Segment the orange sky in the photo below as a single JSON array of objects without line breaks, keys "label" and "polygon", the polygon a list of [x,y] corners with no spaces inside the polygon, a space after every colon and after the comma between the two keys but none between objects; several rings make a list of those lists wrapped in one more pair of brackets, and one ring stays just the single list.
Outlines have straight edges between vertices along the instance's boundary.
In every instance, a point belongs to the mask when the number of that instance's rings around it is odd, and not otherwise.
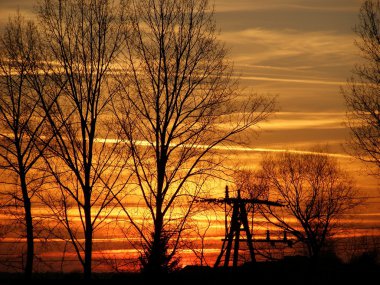
[{"label": "orange sky", "polygon": [[[252,146],[284,148],[290,146],[300,148],[307,148],[311,145],[328,143],[336,151],[342,152],[341,145],[344,141],[347,131],[343,123],[345,118],[345,107],[343,98],[340,92],[340,87],[350,75],[353,65],[359,60],[354,41],[353,27],[357,19],[357,15],[360,5],[360,0],[249,0],[215,0],[216,22],[221,31],[220,37],[230,51],[230,57],[234,62],[236,73],[241,77],[241,85],[245,88],[245,92],[256,92],[260,94],[278,95],[278,107],[280,111],[270,122],[263,125],[264,132],[259,141],[252,141]],[[32,12],[37,1],[27,0],[0,0],[0,27],[6,22],[9,15],[15,12],[17,8],[28,17],[32,17]]]},{"label": "orange sky", "polygon": [[[286,1],[242,0],[231,1],[225,0],[215,0],[217,25],[221,28],[221,37],[230,49],[235,64],[235,68],[241,76],[241,84],[249,90],[263,94],[270,93],[278,96],[280,112],[269,125],[265,125],[265,130],[273,130],[276,134],[272,136],[264,135],[260,144],[265,144],[267,136],[270,144],[278,144],[279,148],[283,144],[301,145],[307,148],[307,144],[326,143],[336,145],[343,142],[347,133],[343,124],[345,117],[345,107],[340,88],[349,76],[354,64],[359,60],[357,50],[353,43],[355,35],[352,30],[355,24],[360,4],[359,0],[290,0]],[[292,140],[288,141],[284,133],[290,131]],[[278,137],[277,143],[272,137]]]},{"label": "orange sky", "polygon": [[[359,61],[358,52],[354,44],[355,35],[353,31],[361,1],[357,0],[215,0],[217,26],[221,29],[220,39],[226,44],[245,92],[255,92],[261,94],[277,95],[279,112],[268,121],[260,125],[261,129],[260,136],[247,138],[245,149],[239,150],[231,163],[250,164],[256,165],[260,159],[261,151],[277,149],[307,150],[316,145],[328,146],[328,151],[344,155],[339,159],[343,167],[349,170],[356,178],[363,195],[373,197],[359,210],[363,213],[379,213],[380,195],[379,181],[367,175],[369,166],[345,156],[344,146],[348,131],[344,124],[345,118],[345,105],[340,89],[348,77],[355,63]],[[4,25],[8,16],[18,8],[30,18],[36,1],[28,0],[0,0],[0,27]],[[219,187],[221,196],[224,191],[224,187]]]},{"label": "orange sky", "polygon": [[[260,125],[261,129],[260,137],[251,136],[246,139],[246,146],[253,148],[286,149],[307,150],[316,145],[328,146],[329,152],[345,154],[344,149],[348,131],[345,125],[345,105],[340,89],[349,76],[354,65],[360,60],[357,49],[354,44],[355,36],[353,29],[362,0],[233,0],[215,0],[216,20],[221,32],[220,37],[230,51],[230,55],[245,92],[254,92],[260,94],[269,94],[278,96],[278,104],[279,112],[268,121]],[[37,1],[25,0],[0,0],[0,26],[4,25],[8,16],[15,12],[17,8],[28,17],[33,17],[32,13]],[[369,166],[356,162],[347,163],[343,161],[358,179],[361,187],[367,189],[372,196],[380,195],[378,181],[366,175]]]}]

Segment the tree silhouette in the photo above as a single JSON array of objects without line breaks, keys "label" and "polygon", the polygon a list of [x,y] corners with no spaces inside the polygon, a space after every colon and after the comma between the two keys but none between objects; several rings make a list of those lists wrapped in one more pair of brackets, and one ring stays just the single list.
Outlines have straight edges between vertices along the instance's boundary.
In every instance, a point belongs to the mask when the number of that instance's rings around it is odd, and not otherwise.
[{"label": "tree silhouette", "polygon": [[[336,159],[322,154],[292,154],[287,152],[276,156],[268,156],[263,159],[261,165],[262,175],[269,190],[269,195],[281,200],[285,207],[270,207],[261,208],[263,216],[271,223],[290,233],[306,246],[309,256],[316,260],[319,256],[328,239],[334,235],[339,224],[339,216],[348,211],[360,203],[356,198],[356,191],[350,178],[347,173],[340,169]],[[291,218],[296,218],[293,223]]]},{"label": "tree silhouette", "polygon": [[0,169],[6,170],[0,177],[3,188],[0,195],[5,196],[8,206],[17,206],[22,205],[24,211],[22,220],[26,230],[26,237],[27,249],[24,269],[26,278],[30,278],[33,270],[34,248],[34,225],[32,211],[32,200],[36,193],[40,189],[42,176],[35,174],[35,168],[45,148],[37,146],[38,139],[45,129],[45,118],[39,114],[39,97],[31,83],[32,71],[38,63],[39,59],[40,44],[36,27],[33,22],[25,21],[19,13],[18,15],[10,19],[3,32],[0,39],[0,162]]},{"label": "tree silhouette", "polygon": [[[110,104],[118,89],[113,77],[113,66],[123,46],[123,38],[125,23],[125,7],[122,1],[45,0],[39,3],[39,17],[42,35],[45,41],[44,51],[46,54],[44,72],[48,75],[49,83],[47,87],[39,89],[41,105],[45,112],[49,126],[49,132],[54,135],[54,139],[47,143],[47,151],[44,157],[50,173],[59,187],[57,191],[50,191],[43,199],[66,230],[79,260],[83,267],[85,279],[91,278],[92,266],[93,238],[95,232],[112,211],[114,198],[123,189],[123,184],[118,184],[127,160],[120,152],[121,146],[113,131]],[[80,223],[73,221],[70,211],[78,215]],[[36,89],[40,84],[40,76],[35,76]]]},{"label": "tree silhouette", "polygon": [[[207,0],[176,1],[152,0],[132,1],[130,35],[127,40],[127,62],[130,66],[129,73],[124,79],[125,85],[124,96],[114,103],[120,124],[122,138],[127,141],[133,160],[135,176],[144,205],[148,208],[149,221],[131,220],[142,237],[144,252],[142,256],[143,269],[148,272],[167,272],[176,264],[175,254],[178,248],[181,235],[186,227],[186,221],[191,215],[196,197],[204,190],[200,185],[208,175],[215,175],[220,162],[217,157],[216,146],[230,142],[235,135],[266,119],[273,110],[273,99],[253,96],[243,101],[237,93],[237,88],[225,47],[218,41],[213,11],[209,7]],[[132,213],[126,212],[132,218]]]},{"label": "tree silhouette", "polygon": [[350,142],[354,155],[364,161],[373,163],[380,169],[380,90],[380,67],[379,63],[380,55],[380,1],[367,0],[363,2],[359,14],[359,23],[355,29],[359,39],[356,43],[361,53],[362,63],[355,67],[353,76],[349,79],[346,87],[342,89],[348,110],[347,117],[352,136]]}]

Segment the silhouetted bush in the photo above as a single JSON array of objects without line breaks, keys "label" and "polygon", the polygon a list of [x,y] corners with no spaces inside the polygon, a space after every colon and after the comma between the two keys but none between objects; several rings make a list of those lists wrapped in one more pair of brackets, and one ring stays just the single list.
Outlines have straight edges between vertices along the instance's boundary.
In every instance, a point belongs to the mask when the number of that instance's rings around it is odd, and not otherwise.
[{"label": "silhouetted bush", "polygon": [[364,267],[371,268],[376,267],[380,265],[380,256],[379,249],[375,248],[373,248],[373,249],[365,251],[358,255],[353,257],[350,262],[350,264],[359,267]]}]

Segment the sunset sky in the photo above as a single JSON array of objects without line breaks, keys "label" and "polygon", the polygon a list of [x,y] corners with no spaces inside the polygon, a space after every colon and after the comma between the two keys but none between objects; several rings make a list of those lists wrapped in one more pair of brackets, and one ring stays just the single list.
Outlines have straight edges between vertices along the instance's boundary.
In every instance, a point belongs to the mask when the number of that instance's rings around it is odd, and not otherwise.
[{"label": "sunset sky", "polygon": [[277,147],[292,147],[307,148],[311,144],[329,144],[336,151],[340,151],[346,132],[344,126],[345,106],[340,90],[358,58],[354,40],[353,26],[356,22],[361,1],[355,0],[319,0],[267,1],[261,0],[253,1],[241,0],[235,1],[217,0],[215,5],[217,12],[217,22],[222,31],[222,38],[230,49],[236,68],[241,75],[241,83],[259,93],[278,95],[280,113],[263,129],[270,132],[265,132],[258,142]]},{"label": "sunset sky", "polygon": [[[347,139],[350,133],[345,125],[346,115],[346,108],[341,90],[356,64],[360,62],[359,52],[354,43],[356,37],[353,29],[358,20],[358,13],[362,0],[210,0],[214,3],[216,24],[220,32],[220,39],[229,51],[229,57],[234,64],[234,69],[240,81],[242,95],[253,93],[277,97],[277,112],[266,122],[260,123],[258,136],[251,133],[245,137],[245,143],[233,149],[226,149],[232,154],[231,165],[254,167],[259,164],[262,153],[290,150],[294,152],[306,152],[319,147],[338,159],[343,169],[347,169],[356,180],[360,193],[360,197],[370,197],[357,212],[354,221],[344,216],[343,220],[348,227],[355,222],[359,225],[349,234],[356,235],[373,229],[380,236],[380,181],[369,174],[371,166],[362,163],[348,154]],[[0,0],[0,30],[6,24],[8,17],[14,15],[18,9],[27,18],[34,19],[37,0]],[[225,180],[222,184],[213,183],[214,197],[224,195]],[[119,239],[125,238],[120,231],[112,238]],[[125,254],[125,248],[118,249],[115,242],[114,250]],[[214,242],[213,249],[218,253],[219,243]],[[100,236],[101,242],[108,241],[106,237]],[[221,230],[225,224],[221,223],[216,228]],[[226,150],[225,146],[219,146],[222,151]],[[109,216],[115,220],[118,216]]]},{"label": "sunset sky", "polygon": [[[341,146],[347,133],[344,126],[345,107],[340,88],[349,76],[353,66],[358,60],[358,53],[354,43],[353,27],[357,20],[357,16],[361,1],[357,0],[233,0],[215,0],[216,20],[221,32],[221,38],[229,50],[237,72],[241,79],[241,85],[246,88],[245,92],[277,95],[279,112],[269,123],[262,126],[264,131],[259,140],[252,141],[253,146],[284,148],[288,147],[306,149],[311,145],[328,143],[333,151],[342,151]],[[0,0],[0,24],[4,25],[9,15],[19,8],[21,12],[30,15],[34,8],[36,1],[24,0]]]},{"label": "sunset sky", "polygon": [[[344,124],[345,116],[345,105],[340,89],[350,75],[354,65],[360,60],[357,49],[354,44],[355,36],[353,29],[357,21],[361,0],[238,0],[215,0],[216,19],[217,25],[221,32],[220,37],[230,51],[230,57],[234,63],[236,74],[240,76],[240,81],[244,91],[278,96],[278,112],[267,122],[262,124],[259,138],[247,138],[247,146],[255,148],[307,150],[316,145],[328,145],[330,152],[345,154],[344,145],[348,132]],[[8,17],[18,9],[27,16],[31,18],[36,1],[24,0],[0,0],[0,25],[4,25]],[[364,164],[359,168],[368,168]]]}]

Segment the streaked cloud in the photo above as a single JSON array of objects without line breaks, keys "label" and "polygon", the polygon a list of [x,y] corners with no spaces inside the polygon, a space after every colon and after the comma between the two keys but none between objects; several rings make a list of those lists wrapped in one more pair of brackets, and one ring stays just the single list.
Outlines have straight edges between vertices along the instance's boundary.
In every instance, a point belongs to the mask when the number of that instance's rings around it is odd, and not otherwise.
[{"label": "streaked cloud", "polygon": [[[231,48],[231,54],[238,70],[244,70],[244,73],[256,73],[255,66],[261,66],[261,70],[267,66],[266,75],[270,73],[275,74],[280,74],[289,76],[289,70],[293,74],[305,77],[309,75],[308,79],[325,77],[325,80],[332,72],[333,78],[341,77],[341,74],[334,74],[335,68],[343,66],[346,67],[354,64],[355,60],[353,56],[356,52],[353,42],[353,35],[340,35],[330,31],[307,32],[291,30],[280,30],[276,31],[259,28],[253,28],[239,31],[223,33],[222,38]],[[286,74],[283,68],[287,69]]]},{"label": "streaked cloud", "polygon": [[290,79],[284,78],[267,77],[259,76],[242,76],[239,78],[247,80],[271,81],[281,82],[294,83],[317,84],[330,85],[340,86],[344,84],[345,84],[345,82],[339,81],[333,81],[317,79],[296,79],[288,78]]},{"label": "streaked cloud", "polygon": [[290,0],[286,1],[280,0],[270,0],[272,1],[258,0],[253,1],[251,0],[237,0],[233,1],[227,0],[215,0],[217,12],[228,11],[248,11],[263,10],[275,10],[288,8],[299,9],[317,10],[352,11],[356,9],[358,0],[306,0]]},{"label": "streaked cloud", "polygon": [[286,112],[276,114],[273,119],[270,120],[261,124],[263,129],[272,130],[311,129],[338,129],[345,128],[344,122],[345,120],[345,113],[306,113]]}]

